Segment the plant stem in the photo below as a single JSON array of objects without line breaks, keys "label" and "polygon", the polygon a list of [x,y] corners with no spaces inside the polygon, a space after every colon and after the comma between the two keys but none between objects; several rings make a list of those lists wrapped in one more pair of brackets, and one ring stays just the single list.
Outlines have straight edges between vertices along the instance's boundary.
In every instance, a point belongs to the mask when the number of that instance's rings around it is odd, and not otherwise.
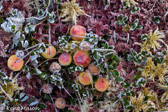
[{"label": "plant stem", "polygon": [[129,37],[130,39],[129,33],[127,33],[127,45],[129,42]]},{"label": "plant stem", "polygon": [[49,43],[49,47],[51,44],[51,25],[49,23],[49,41],[48,39]]},{"label": "plant stem", "polygon": [[54,101],[51,95],[52,94],[49,94],[51,99],[56,112],[57,112],[57,110],[55,106]]},{"label": "plant stem", "polygon": [[38,43],[38,44],[32,46],[24,50],[25,51],[26,51],[33,48],[38,46],[38,45],[42,43]]},{"label": "plant stem", "polygon": [[48,59],[44,61],[38,65],[37,64],[37,68],[40,66],[44,63],[50,60],[56,59],[58,58],[50,58],[52,59]]},{"label": "plant stem", "polygon": [[116,52],[112,49],[94,49],[92,50],[99,51],[111,51]]}]

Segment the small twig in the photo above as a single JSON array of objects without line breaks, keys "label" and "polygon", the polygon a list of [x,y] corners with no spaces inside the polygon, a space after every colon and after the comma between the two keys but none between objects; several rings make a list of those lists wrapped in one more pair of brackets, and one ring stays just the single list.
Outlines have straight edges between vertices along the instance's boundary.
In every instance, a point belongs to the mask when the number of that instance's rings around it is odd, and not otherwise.
[{"label": "small twig", "polygon": [[113,33],[114,43],[116,44],[117,43],[116,38],[117,33],[114,31]]},{"label": "small twig", "polygon": [[79,100],[78,95],[76,93],[75,91],[75,93],[77,97],[78,102],[81,110],[81,112],[83,112],[83,107],[82,109],[81,102]]},{"label": "small twig", "polygon": [[[60,29],[61,31],[62,27],[59,15],[58,6],[57,4],[57,13],[57,14],[59,22]],[[58,4],[60,3],[56,3]]]},{"label": "small twig", "polygon": [[129,39],[130,37],[129,33],[127,33],[127,45],[129,43]]},{"label": "small twig", "polygon": [[44,63],[50,60],[56,59],[58,58],[50,58],[52,59],[48,59],[44,61],[38,65],[37,64],[37,68],[40,66]]},{"label": "small twig", "polygon": [[49,55],[51,52],[51,47],[50,49],[51,43],[51,27],[49,23],[49,41],[48,39],[49,43]]},{"label": "small twig", "polygon": [[84,15],[91,18],[91,16],[87,14]]},{"label": "small twig", "polygon": [[52,94],[49,94],[51,99],[56,112],[57,112],[57,110],[55,106],[54,101],[51,95]]},{"label": "small twig", "polygon": [[111,49],[94,49],[92,50],[99,51],[103,51],[101,52],[106,51],[111,51],[115,52],[115,50]]},{"label": "small twig", "polygon": [[62,82],[60,82],[62,86],[67,93],[67,94],[73,98],[70,93],[66,90]]},{"label": "small twig", "polygon": [[27,65],[31,58],[29,56],[29,58],[25,64],[26,65]]},{"label": "small twig", "polygon": [[28,48],[22,51],[26,51],[35,47],[40,46],[38,45],[42,43],[39,43],[35,45]]},{"label": "small twig", "polygon": [[49,23],[49,41],[48,39],[49,43],[49,47],[51,44],[51,25]]},{"label": "small twig", "polygon": [[165,19],[168,14],[168,11],[167,11],[164,16]]}]

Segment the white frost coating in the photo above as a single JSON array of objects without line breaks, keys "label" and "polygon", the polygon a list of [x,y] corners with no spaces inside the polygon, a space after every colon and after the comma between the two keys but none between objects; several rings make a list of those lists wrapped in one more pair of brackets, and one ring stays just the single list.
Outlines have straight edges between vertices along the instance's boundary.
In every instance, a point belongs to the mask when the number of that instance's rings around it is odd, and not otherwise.
[{"label": "white frost coating", "polygon": [[71,44],[71,49],[75,49],[78,45],[74,43]]},{"label": "white frost coating", "polygon": [[31,77],[30,72],[28,72],[26,76],[28,80],[29,79],[32,77],[32,75]]},{"label": "white frost coating", "polygon": [[17,50],[16,53],[16,57],[21,58],[23,58],[24,54],[23,50]]},{"label": "white frost coating", "polygon": [[2,28],[7,32],[12,32],[12,29],[11,31],[13,24],[15,27],[15,31],[13,32],[15,32],[22,29],[23,24],[25,21],[25,19],[22,13],[19,11],[16,16],[12,17],[10,17],[6,19],[8,21],[6,21],[2,24],[1,25]]}]

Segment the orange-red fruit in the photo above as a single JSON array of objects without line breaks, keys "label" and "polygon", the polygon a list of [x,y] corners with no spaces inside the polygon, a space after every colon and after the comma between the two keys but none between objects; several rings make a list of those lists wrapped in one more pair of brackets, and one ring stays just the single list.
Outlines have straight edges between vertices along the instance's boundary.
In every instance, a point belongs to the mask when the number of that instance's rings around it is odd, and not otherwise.
[{"label": "orange-red fruit", "polygon": [[84,38],[86,34],[86,29],[82,26],[80,25],[77,25],[73,26],[70,30],[70,35],[73,40],[82,41]]},{"label": "orange-red fruit", "polygon": [[78,77],[79,82],[83,85],[90,85],[91,83],[91,79],[89,78],[92,78],[91,74],[88,72],[81,72]]},{"label": "orange-red fruit", "polygon": [[20,59],[15,56],[17,55],[14,55],[10,56],[10,58],[8,60],[7,64],[10,69],[14,71],[19,71],[23,66],[24,62],[25,61],[21,60],[17,62],[16,61]]},{"label": "orange-red fruit", "polygon": [[56,54],[56,50],[54,46],[50,46],[47,48],[46,49],[47,52],[43,52],[41,53],[44,58],[48,59],[53,58]]},{"label": "orange-red fruit", "polygon": [[88,70],[91,74],[96,75],[100,73],[100,69],[97,65],[96,67],[93,63],[88,66]]},{"label": "orange-red fruit", "polygon": [[55,102],[55,106],[59,109],[64,109],[66,106],[66,101],[62,98],[57,98]]},{"label": "orange-red fruit", "polygon": [[104,78],[100,78],[96,81],[95,86],[96,90],[100,91],[98,92],[102,92],[106,91],[109,85],[108,80]]},{"label": "orange-red fruit", "polygon": [[61,65],[64,66],[70,65],[72,61],[72,56],[68,53],[63,53],[59,56],[58,60]]},{"label": "orange-red fruit", "polygon": [[88,52],[80,50],[81,51],[77,51],[74,55],[73,58],[75,65],[79,66],[80,65],[84,67],[88,66],[91,61],[91,59],[88,53]]}]

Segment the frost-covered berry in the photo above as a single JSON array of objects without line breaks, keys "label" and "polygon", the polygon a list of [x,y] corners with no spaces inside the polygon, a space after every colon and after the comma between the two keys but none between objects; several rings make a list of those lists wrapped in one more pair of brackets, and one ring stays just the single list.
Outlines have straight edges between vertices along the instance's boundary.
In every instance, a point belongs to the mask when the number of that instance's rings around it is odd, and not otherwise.
[{"label": "frost-covered berry", "polygon": [[66,103],[65,99],[61,98],[57,98],[55,102],[55,106],[59,109],[64,109],[66,107]]},{"label": "frost-covered berry", "polygon": [[49,68],[50,72],[54,73],[55,72],[59,72],[61,69],[60,63],[59,65],[57,62],[53,62],[50,66]]},{"label": "frost-covered berry", "polygon": [[50,94],[51,93],[53,88],[52,87],[50,84],[45,84],[42,86],[43,92],[44,93]]}]

